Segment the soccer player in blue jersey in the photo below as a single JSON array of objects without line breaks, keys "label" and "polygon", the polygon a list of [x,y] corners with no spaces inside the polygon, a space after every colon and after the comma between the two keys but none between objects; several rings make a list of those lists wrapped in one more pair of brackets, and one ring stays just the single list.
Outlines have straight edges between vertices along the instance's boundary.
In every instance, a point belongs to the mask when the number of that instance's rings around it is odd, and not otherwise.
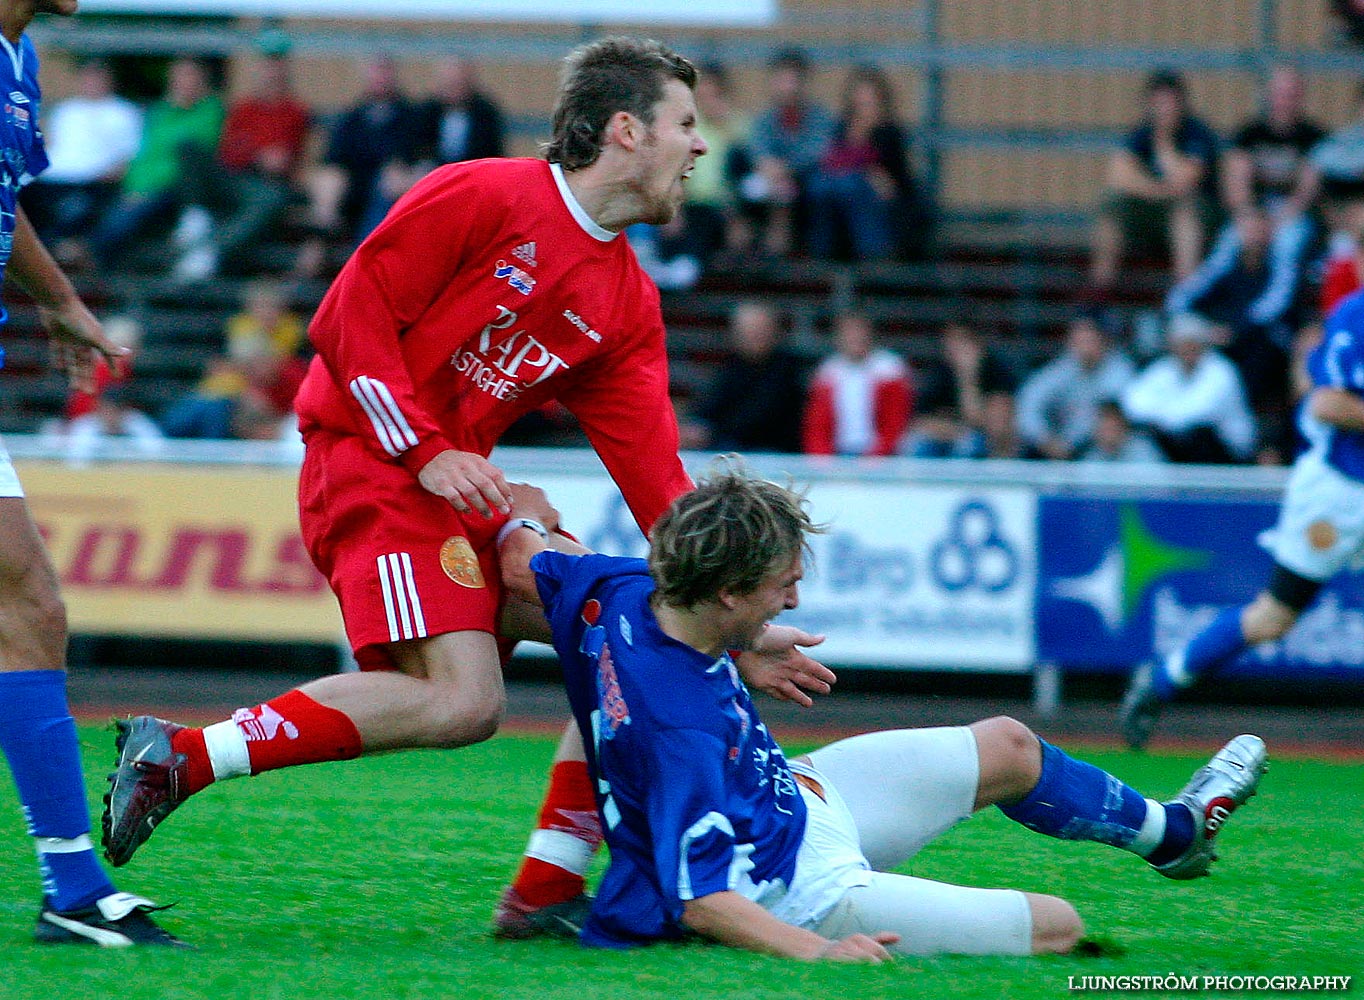
[{"label": "soccer player in blue jersey", "polygon": [[[33,521],[9,456],[0,444],[0,747],[8,761],[37,851],[44,896],[34,935],[41,943],[81,943],[112,947],[140,944],[183,945],[147,916],[158,907],[146,899],[116,890],[94,855],[76,733],[65,695],[66,618],[54,571]],[[0,0],[0,93],[4,110],[0,123],[0,279],[6,272],[35,300],[42,323],[52,342],[54,364],[79,388],[92,389],[97,357],[116,364],[123,350],[111,343],[38,239],[17,202],[19,189],[48,164],[39,127],[38,58],[24,31],[37,13],[74,14],[78,0]]]},{"label": "soccer player in blue jersey", "polygon": [[798,495],[728,468],[674,501],[653,528],[648,561],[546,551],[539,513],[523,497],[501,538],[501,568],[510,591],[545,608],[574,716],[584,735],[610,860],[580,938],[588,946],[625,947],[697,934],[731,945],[795,958],[883,962],[893,953],[1025,954],[1070,951],[1082,936],[1081,920],[1069,902],[1040,893],[961,887],[888,872],[970,813],[990,805],[1033,830],[1063,839],[1100,841],[1133,851],[1170,879],[1189,879],[1209,873],[1215,836],[1231,812],[1253,795],[1264,767],[1264,744],[1249,734],[1229,742],[1171,802],[1158,803],[1090,764],[1073,759],[1013,719],[998,717],[967,726],[865,733],[789,761],[762,721],[733,663],[731,650],[749,648],[774,616],[797,605],[806,537],[815,530]]},{"label": "soccer player in blue jersey", "polygon": [[1203,630],[1161,662],[1141,665],[1134,673],[1119,709],[1119,721],[1125,740],[1136,749],[1147,744],[1164,705],[1201,680],[1211,678],[1251,646],[1283,638],[1329,580],[1364,552],[1364,291],[1343,299],[1325,320],[1323,338],[1308,356],[1306,368],[1312,387],[1300,412],[1300,429],[1310,446],[1294,461],[1270,547],[1274,562],[1268,585],[1247,605],[1223,609]]}]

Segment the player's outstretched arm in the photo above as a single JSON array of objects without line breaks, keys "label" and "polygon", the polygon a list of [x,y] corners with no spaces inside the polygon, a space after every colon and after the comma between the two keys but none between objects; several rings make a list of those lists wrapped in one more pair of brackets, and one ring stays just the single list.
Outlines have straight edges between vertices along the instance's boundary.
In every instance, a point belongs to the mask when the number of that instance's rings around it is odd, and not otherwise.
[{"label": "player's outstretched arm", "polygon": [[1364,399],[1350,391],[1331,387],[1320,387],[1312,391],[1308,404],[1311,414],[1323,422],[1348,431],[1364,432]]},{"label": "player's outstretched arm", "polygon": [[128,349],[115,344],[107,338],[100,323],[79,298],[69,280],[44,247],[22,209],[17,208],[12,253],[8,267],[10,276],[37,304],[40,320],[51,341],[53,366],[67,375],[73,387],[83,392],[93,392],[96,363],[101,356],[117,372]]},{"label": "player's outstretched arm", "polygon": [[503,583],[508,593],[537,608],[542,605],[534,574],[529,565],[532,557],[549,546],[549,542],[536,531],[516,526],[520,519],[530,518],[551,534],[559,528],[559,513],[549,502],[543,490],[525,483],[515,483],[507,488],[512,502],[510,518],[499,537],[499,561]]},{"label": "player's outstretched arm", "polygon": [[814,704],[810,694],[827,695],[838,678],[833,672],[804,652],[802,647],[808,648],[823,643],[824,635],[813,635],[791,626],[773,624],[765,628],[752,649],[741,652],[736,663],[746,684],[773,697],[810,707]]},{"label": "player's outstretched arm", "polygon": [[889,932],[878,932],[872,935],[856,934],[840,940],[830,940],[814,932],[783,922],[752,901],[733,891],[724,891],[688,901],[684,904],[683,923],[693,931],[729,946],[808,961],[833,960],[879,963],[892,958],[885,946],[898,942],[899,935]]}]

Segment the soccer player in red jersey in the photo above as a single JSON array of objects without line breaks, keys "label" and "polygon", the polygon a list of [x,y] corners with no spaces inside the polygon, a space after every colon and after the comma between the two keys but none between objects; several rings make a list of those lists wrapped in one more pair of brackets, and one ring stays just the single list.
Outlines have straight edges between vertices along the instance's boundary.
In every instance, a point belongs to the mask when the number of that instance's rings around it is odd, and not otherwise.
[{"label": "soccer player in red jersey", "polygon": [[[299,491],[301,534],[336,595],[361,672],[327,676],[201,730],[142,716],[120,723],[119,754],[103,820],[106,855],[123,865],[164,817],[188,796],[218,779],[403,747],[462,747],[491,737],[505,708],[498,639],[546,638],[544,619],[502,593],[495,542],[508,525],[513,489],[486,456],[515,419],[552,399],[574,412],[645,532],[674,497],[692,487],[678,455],[659,296],[620,232],[632,223],[665,223],[679,210],[692,166],[708,147],[696,132],[693,65],[656,42],[610,37],[577,49],[565,63],[547,159],[493,159],[438,167],[404,196],[349,260],[324,298],[309,329],[317,354],[296,401],[305,448]],[[579,736],[571,729],[552,777],[546,811],[550,828],[575,815],[568,838],[592,850],[600,839]],[[796,685],[823,692],[833,676],[796,649],[817,639],[788,628],[766,640],[767,655],[749,658],[754,686],[808,702]],[[576,850],[549,852],[517,880],[516,916],[577,895],[584,867]],[[556,546],[575,547],[556,533]]]}]

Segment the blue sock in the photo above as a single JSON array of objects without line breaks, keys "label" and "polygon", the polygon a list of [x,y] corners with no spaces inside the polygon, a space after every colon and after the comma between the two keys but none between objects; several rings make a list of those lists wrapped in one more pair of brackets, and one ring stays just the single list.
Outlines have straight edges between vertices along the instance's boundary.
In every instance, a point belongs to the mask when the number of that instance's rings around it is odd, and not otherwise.
[{"label": "blue sock", "polygon": [[[1061,839],[1094,841],[1128,849],[1145,857],[1163,846],[1167,833],[1178,835],[1166,821],[1170,811],[1096,766],[1072,758],[1058,748],[1039,738],[1042,754],[1041,773],[1037,784],[1025,798],[1015,804],[999,806],[1006,816],[1037,832]],[[1184,847],[1192,839],[1192,823]]]},{"label": "blue sock", "polygon": [[1156,849],[1146,856],[1146,860],[1153,865],[1159,866],[1173,860],[1185,851],[1194,840],[1195,834],[1193,814],[1185,804],[1176,802],[1164,804],[1166,819],[1165,833]]},{"label": "blue sock", "polygon": [[65,674],[60,670],[0,672],[0,747],[9,763],[31,836],[38,838],[39,862],[44,892],[55,909],[66,911],[84,907],[116,890],[96,858],[89,836],[89,816],[74,720],[70,716],[65,693]]},{"label": "blue sock", "polygon": [[1155,671],[1154,678],[1158,695],[1167,701],[1177,690],[1188,687],[1200,677],[1217,671],[1231,663],[1247,646],[1240,623],[1242,607],[1225,608],[1180,650],[1167,660],[1164,669]]}]

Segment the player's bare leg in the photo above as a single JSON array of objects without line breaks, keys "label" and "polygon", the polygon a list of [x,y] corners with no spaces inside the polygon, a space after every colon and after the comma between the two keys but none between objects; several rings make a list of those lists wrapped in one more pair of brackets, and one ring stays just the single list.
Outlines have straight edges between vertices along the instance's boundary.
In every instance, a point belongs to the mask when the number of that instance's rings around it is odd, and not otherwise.
[{"label": "player's bare leg", "polygon": [[506,705],[496,641],[488,632],[463,631],[393,645],[391,652],[399,671],[338,674],[319,679],[255,707],[240,709],[230,718],[202,729],[187,728],[145,715],[119,723],[117,770],[110,777],[103,822],[105,854],[114,865],[124,865],[160,822],[191,795],[216,781],[314,762],[349,759],[367,752],[419,747],[454,748],[485,740],[495,732]]},{"label": "player's bare leg", "polygon": [[1250,647],[1281,639],[1290,631],[1322,585],[1276,566],[1271,589],[1260,592],[1248,605],[1226,608],[1186,643],[1161,660],[1139,665],[1133,673],[1118,710],[1119,727],[1129,746],[1140,750],[1149,741],[1165,705],[1203,678],[1214,676]]},{"label": "player's bare leg", "polygon": [[[54,571],[22,496],[0,496],[0,747],[8,760],[37,850],[45,897],[34,935],[39,942],[125,946],[139,944],[179,946],[184,944],[160,928],[147,914],[159,907],[144,898],[117,891],[95,857],[75,726],[65,696],[66,615]],[[0,474],[10,469],[0,448]]]}]

